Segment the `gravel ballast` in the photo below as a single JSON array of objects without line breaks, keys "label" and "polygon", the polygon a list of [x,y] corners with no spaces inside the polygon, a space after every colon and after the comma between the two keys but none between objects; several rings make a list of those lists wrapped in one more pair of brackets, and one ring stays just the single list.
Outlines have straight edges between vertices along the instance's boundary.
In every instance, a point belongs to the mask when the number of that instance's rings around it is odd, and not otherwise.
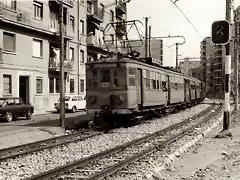
[{"label": "gravel ballast", "polygon": [[132,127],[128,128],[120,128],[112,131],[113,133],[99,135],[89,139],[75,143],[71,143],[65,146],[57,147],[53,149],[46,150],[28,155],[20,157],[13,159],[9,159],[1,163],[0,170],[0,179],[8,180],[9,179],[23,179],[42,172],[61,166],[80,159],[100,152],[128,142],[141,137],[148,133],[152,133],[167,127],[175,123],[179,122],[196,114],[200,112],[211,105],[205,104],[201,104],[186,110],[182,112],[158,119]]}]

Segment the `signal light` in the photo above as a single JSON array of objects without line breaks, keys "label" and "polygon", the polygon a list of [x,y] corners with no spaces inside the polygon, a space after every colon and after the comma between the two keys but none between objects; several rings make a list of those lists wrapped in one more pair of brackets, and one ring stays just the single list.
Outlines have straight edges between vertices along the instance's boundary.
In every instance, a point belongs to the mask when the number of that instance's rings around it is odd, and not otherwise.
[{"label": "signal light", "polygon": [[230,25],[229,21],[225,20],[221,20],[223,21],[215,21],[212,25],[212,42],[215,44],[219,44],[224,45],[228,43],[229,43],[230,37]]}]

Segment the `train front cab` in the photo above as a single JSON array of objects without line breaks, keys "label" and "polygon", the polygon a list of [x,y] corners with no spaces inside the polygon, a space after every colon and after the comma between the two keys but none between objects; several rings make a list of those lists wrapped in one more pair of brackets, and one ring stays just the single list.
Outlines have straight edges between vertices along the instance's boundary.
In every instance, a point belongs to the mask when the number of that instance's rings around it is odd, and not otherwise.
[{"label": "train front cab", "polygon": [[87,101],[87,109],[89,114],[99,113],[104,110],[104,111],[108,109],[112,113],[126,113],[126,107],[128,106],[127,89],[127,71],[123,63],[121,67],[117,67],[116,63],[93,63],[93,66],[87,65],[86,71],[87,77],[87,89],[86,93]]}]

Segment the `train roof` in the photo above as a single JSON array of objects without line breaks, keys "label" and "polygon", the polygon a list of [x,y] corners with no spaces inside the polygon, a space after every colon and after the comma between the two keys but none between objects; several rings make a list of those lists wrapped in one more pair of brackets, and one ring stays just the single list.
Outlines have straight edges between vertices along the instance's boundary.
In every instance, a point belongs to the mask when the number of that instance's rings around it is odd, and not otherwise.
[{"label": "train roof", "polygon": [[122,57],[118,59],[117,56],[113,56],[113,57],[102,58],[97,61],[87,62],[86,65],[96,64],[111,63],[135,63],[143,65],[154,68],[159,69],[167,73],[171,73],[175,75],[179,75],[184,77],[182,78],[188,79],[194,81],[200,81],[199,79],[189,76],[187,76],[175,70],[170,67],[164,66],[158,66],[146,63],[143,59],[135,59],[130,57],[126,57],[122,56]]}]

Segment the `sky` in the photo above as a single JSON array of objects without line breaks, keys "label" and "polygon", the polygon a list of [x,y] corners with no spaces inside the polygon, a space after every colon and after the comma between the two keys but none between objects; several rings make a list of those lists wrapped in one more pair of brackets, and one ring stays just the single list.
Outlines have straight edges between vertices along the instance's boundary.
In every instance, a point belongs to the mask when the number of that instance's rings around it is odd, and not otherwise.
[{"label": "sky", "polygon": [[[145,22],[144,17],[149,17],[149,24],[152,28],[152,37],[156,37],[172,35],[180,35],[186,37],[186,44],[179,46],[179,59],[183,59],[185,57],[200,57],[200,43],[204,37],[211,36],[211,26],[213,22],[217,20],[221,20],[225,19],[226,5],[226,0],[180,0],[176,3],[195,27],[197,31],[195,30],[176,7],[170,0],[131,0],[131,2],[127,4],[128,8],[127,17],[128,20],[136,19],[141,20],[143,24]],[[164,52],[163,62],[165,66],[175,66],[175,58],[176,56],[175,45],[170,48],[166,47],[178,42],[182,42],[182,39],[164,39],[164,45],[163,54]],[[144,34],[145,28],[141,24],[137,24],[141,34]],[[240,4],[240,0],[235,0],[234,5],[234,9]]]}]

